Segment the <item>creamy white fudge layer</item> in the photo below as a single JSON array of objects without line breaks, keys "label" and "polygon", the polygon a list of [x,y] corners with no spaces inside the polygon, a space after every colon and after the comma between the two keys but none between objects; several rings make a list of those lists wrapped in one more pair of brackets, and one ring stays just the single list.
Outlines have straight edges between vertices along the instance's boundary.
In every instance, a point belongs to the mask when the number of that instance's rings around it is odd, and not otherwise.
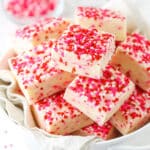
[{"label": "creamy white fudge layer", "polygon": [[114,37],[112,34],[106,33],[98,33],[96,29],[85,29],[78,25],[70,25],[67,29],[57,41],[53,48],[52,54],[52,58],[54,65],[55,65],[60,69],[76,74],[93,78],[98,79],[102,76],[102,71],[106,66],[111,59],[112,56],[115,50],[115,42]]},{"label": "creamy white fudge layer", "polygon": [[133,83],[123,74],[119,71],[112,67],[109,64],[103,72],[103,75],[99,80],[81,76],[76,77],[69,85],[66,90],[64,97],[64,99],[85,114],[90,118],[95,121],[98,125],[102,125],[110,119],[113,115],[115,113],[119,110],[120,106],[128,99],[133,92],[135,87]]},{"label": "creamy white fudge layer", "polygon": [[70,23],[66,20],[59,18],[47,18],[45,19],[40,21],[35,24],[24,26],[24,27],[17,30],[13,41],[13,47],[17,54],[21,53],[24,51],[26,51],[33,48],[33,47],[38,45],[42,43],[43,42],[54,39],[57,39],[63,32],[67,27],[69,24]]},{"label": "creamy white fudge layer", "polygon": [[81,112],[68,103],[63,99],[64,92],[60,92],[56,94],[55,94],[40,101],[39,101],[32,105],[32,109],[36,120],[38,125],[43,129],[52,134],[57,134],[64,135],[69,134],[81,128],[89,125],[93,123],[93,121],[86,116]]},{"label": "creamy white fudge layer", "polygon": [[137,87],[136,88],[134,92],[127,101],[123,104],[119,110],[111,119],[111,123],[124,135],[129,133],[141,127],[150,120],[150,93],[147,93]]},{"label": "creamy white fudge layer", "polygon": [[25,52],[21,54],[16,57],[12,58],[9,60],[9,64],[10,68],[14,74],[23,93],[29,102],[29,103],[33,103],[37,100],[42,99],[55,93],[62,90],[73,80],[75,76],[70,73],[57,69],[53,66],[51,64],[51,48],[53,44],[52,40],[48,43],[42,43],[44,44],[38,46],[31,50]]},{"label": "creamy white fudge layer", "polygon": [[76,23],[80,24],[83,27],[88,28],[92,27],[96,28],[99,32],[103,31],[111,33],[115,35],[115,39],[118,41],[122,41],[125,40],[126,36],[127,28],[126,17],[124,16],[119,12],[113,11],[114,10],[105,9],[90,7],[78,7],[75,12],[75,17]]},{"label": "creamy white fudge layer", "polygon": [[120,67],[121,71],[131,78],[134,82],[144,90],[149,91],[150,91],[150,41],[148,40],[143,36],[139,34],[135,33],[131,35],[128,35],[127,39],[122,43],[119,45],[114,56],[112,60],[112,64],[116,65]]}]

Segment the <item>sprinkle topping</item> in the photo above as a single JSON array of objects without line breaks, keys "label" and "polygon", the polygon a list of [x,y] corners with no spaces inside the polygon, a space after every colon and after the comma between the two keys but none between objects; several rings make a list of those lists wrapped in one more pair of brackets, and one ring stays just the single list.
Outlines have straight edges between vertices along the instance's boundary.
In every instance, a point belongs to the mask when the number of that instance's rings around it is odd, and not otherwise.
[{"label": "sprinkle topping", "polygon": [[125,102],[120,109],[121,112],[127,121],[128,120],[133,121],[134,119],[141,118],[147,114],[150,114],[150,93],[145,92],[139,88],[137,86],[136,89],[133,94],[132,94],[128,100],[128,101]]},{"label": "sprinkle topping", "polygon": [[21,78],[22,82],[26,89],[29,85],[35,82],[40,83],[44,80],[45,80],[45,77],[53,76],[54,75],[61,72],[61,70],[58,70],[53,67],[50,65],[51,57],[51,50],[50,48],[52,47],[53,43],[51,40],[49,43],[43,43],[43,44],[38,46],[31,50],[23,53],[24,54],[19,55],[11,60],[11,65],[12,63],[13,68],[17,73],[17,75]]},{"label": "sprinkle topping", "polygon": [[70,85],[71,90],[72,90],[80,95],[80,97],[85,96],[87,97],[86,103],[90,105],[98,108],[99,112],[106,112],[111,111],[119,100],[119,98],[120,94],[126,92],[126,87],[129,85],[130,81],[127,77],[117,70],[112,67],[113,66],[108,65],[104,71],[103,70],[103,75],[101,79],[98,80],[81,76],[77,77],[74,81],[74,82],[75,83]]},{"label": "sprinkle topping", "polygon": [[77,56],[79,59],[81,55],[88,54],[90,55],[92,60],[96,60],[101,58],[107,51],[108,50],[107,48],[110,43],[114,42],[114,36],[108,33],[101,33],[100,35],[96,29],[87,29],[83,28],[78,25],[73,25],[69,26],[68,30],[64,32],[62,36],[61,36],[56,44],[55,49],[56,50],[62,51],[66,50],[72,52],[74,52]]},{"label": "sprinkle topping", "polygon": [[38,17],[36,16],[41,17],[47,15],[48,13],[52,13],[56,7],[56,5],[57,1],[53,0],[41,0],[43,1],[39,0],[9,0],[7,3],[6,7],[7,11],[16,17],[21,18],[32,18],[33,20],[33,17]]},{"label": "sprinkle topping", "polygon": [[46,18],[43,20],[41,20],[35,24],[32,25],[28,25],[22,28],[17,30],[16,33],[16,37],[19,37],[24,39],[24,38],[28,39],[37,38],[39,33],[42,32],[49,33],[49,34],[53,32],[56,32],[56,28],[53,27],[57,27],[61,25],[67,25],[65,26],[69,25],[69,22],[66,21],[60,18]]},{"label": "sprinkle topping", "polygon": [[135,33],[131,35],[128,35],[126,41],[120,44],[119,48],[136,60],[137,62],[146,68],[146,70],[150,72],[150,41],[149,41],[143,36],[137,33]]},{"label": "sprinkle topping", "polygon": [[107,135],[108,136],[110,132],[113,127],[111,123],[109,121],[107,122],[102,126],[100,126],[95,123],[94,123],[91,125],[85,127],[81,129],[81,130],[85,132],[89,135],[95,135],[100,137],[104,139],[107,139]]},{"label": "sprinkle topping", "polygon": [[35,103],[35,104],[38,108],[39,111],[44,112],[44,116],[45,120],[49,122],[50,125],[54,123],[56,121],[66,122],[64,121],[68,118],[74,119],[77,115],[78,116],[82,114],[79,110],[75,108],[64,100],[63,98],[64,92],[60,92],[56,94],[42,100]]},{"label": "sprinkle topping", "polygon": [[77,10],[77,16],[85,17],[89,18],[93,18],[95,20],[111,19],[118,19],[123,21],[124,19],[125,21],[125,17],[123,15],[122,16],[120,12],[112,11],[114,10],[105,9],[90,7],[78,7]]}]

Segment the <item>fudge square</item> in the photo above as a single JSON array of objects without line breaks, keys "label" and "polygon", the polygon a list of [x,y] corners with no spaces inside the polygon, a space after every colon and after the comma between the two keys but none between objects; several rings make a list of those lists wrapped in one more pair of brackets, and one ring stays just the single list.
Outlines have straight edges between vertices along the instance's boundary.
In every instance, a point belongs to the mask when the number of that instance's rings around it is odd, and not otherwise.
[{"label": "fudge square", "polygon": [[9,60],[9,64],[10,68],[15,76],[22,91],[25,96],[29,102],[29,103],[33,103],[37,100],[42,99],[61,90],[62,90],[74,79],[74,75],[72,75],[72,74],[55,68],[55,66],[52,66],[50,62],[51,60],[51,48],[53,44],[52,40],[50,42],[39,45],[33,49],[20,54],[16,57],[12,58]]},{"label": "fudge square", "polygon": [[126,37],[127,28],[126,17],[124,16],[119,12],[113,11],[114,10],[105,9],[90,7],[78,7],[75,12],[75,22],[79,24],[83,27],[89,28],[90,27],[95,27],[99,32],[103,31],[111,33],[115,35],[115,39],[118,41],[124,41]]},{"label": "fudge square", "polygon": [[150,117],[150,93],[145,92],[139,88],[137,86],[134,92],[127,101],[123,104],[119,110],[111,119],[111,123],[124,135],[129,133],[141,127],[146,123],[149,121]]},{"label": "fudge square", "polygon": [[69,134],[81,128],[89,125],[93,123],[93,121],[86,116],[76,108],[75,108],[63,99],[64,91],[60,92],[59,92],[40,101],[38,101],[34,104],[31,107],[34,115],[37,122],[38,126],[50,133],[52,134],[56,134],[63,135]]},{"label": "fudge square", "polygon": [[119,71],[112,67],[109,64],[103,72],[103,76],[99,79],[94,79],[82,76],[77,77],[71,82],[67,88],[65,93],[64,98],[67,102],[71,104],[85,114],[99,125],[101,126],[102,125],[106,122],[112,117],[114,113],[116,113],[122,104],[127,100],[134,90],[135,87],[133,83],[123,74]]},{"label": "fudge square", "polygon": [[98,33],[96,29],[87,29],[83,28],[79,25],[70,25],[66,31],[64,31],[63,35],[59,38],[53,48],[52,55],[52,60],[55,65],[60,69],[76,74],[89,77],[98,79],[100,78],[102,74],[102,70],[103,70],[110,60],[115,50],[115,43],[114,36],[108,33]]},{"label": "fudge square", "polygon": [[136,84],[144,90],[149,91],[150,89],[150,41],[149,41],[143,36],[137,33],[132,33],[134,34],[128,35],[126,41],[125,41],[119,45],[114,56],[112,60],[112,64],[115,65],[119,66],[122,72],[129,76]]},{"label": "fudge square", "polygon": [[97,125],[99,124],[94,123],[85,127],[83,127],[83,128],[79,130],[74,132],[73,135],[77,135],[84,136],[94,135],[99,137],[104,140],[112,139],[120,135],[119,134],[119,133],[113,125],[108,121],[102,126]]},{"label": "fudge square", "polygon": [[59,18],[46,18],[36,23],[31,25],[27,25],[17,30],[13,41],[13,47],[17,54],[22,53],[20,52],[25,51],[33,48],[33,47],[38,45],[42,43],[43,42],[47,41],[50,39],[57,39],[67,27],[69,24],[69,22],[67,20]]}]

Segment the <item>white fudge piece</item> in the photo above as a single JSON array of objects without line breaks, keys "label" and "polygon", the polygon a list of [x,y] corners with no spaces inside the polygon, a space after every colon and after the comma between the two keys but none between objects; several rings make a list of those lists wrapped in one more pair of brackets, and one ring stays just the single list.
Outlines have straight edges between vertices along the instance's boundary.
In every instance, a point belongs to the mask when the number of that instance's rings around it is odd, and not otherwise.
[{"label": "white fudge piece", "polygon": [[107,9],[96,8],[92,7],[78,7],[75,12],[75,17],[76,23],[80,24],[83,27],[87,28],[94,27],[99,31],[103,31],[111,33],[115,35],[115,39],[118,41],[122,41],[125,40],[126,36],[127,28],[126,17],[124,16],[119,12]]},{"label": "white fudge piece", "polygon": [[141,127],[150,120],[150,94],[145,92],[137,87],[133,94],[130,97],[121,107],[117,113],[111,118],[111,123],[124,135],[129,133]]},{"label": "white fudge piece", "polygon": [[16,57],[10,59],[9,61],[9,65],[18,82],[19,85],[23,93],[29,102],[32,103],[39,99],[42,99],[64,89],[74,78],[75,76],[70,73],[57,69],[53,66],[51,64],[51,48],[53,44],[52,40],[48,43],[42,43],[44,44],[38,46],[31,50],[25,52],[21,54]]},{"label": "white fudge piece", "polygon": [[31,49],[35,46],[36,46],[42,43],[43,42],[47,41],[50,39],[57,39],[63,32],[67,27],[69,24],[70,23],[66,20],[59,18],[47,18],[45,19],[40,21],[36,23],[31,25],[27,25],[17,30],[13,41],[13,48],[16,52],[18,54]]},{"label": "white fudge piece", "polygon": [[109,65],[108,65],[104,71],[103,70],[103,75],[99,80],[81,76],[76,77],[69,85],[66,90],[64,97],[64,99],[85,114],[99,125],[101,126],[102,125],[110,119],[113,115],[113,114],[117,112],[122,104],[127,100],[134,90],[134,84],[123,74]]},{"label": "white fudge piece", "polygon": [[150,41],[148,40],[143,36],[139,34],[135,33],[131,34],[133,35],[128,35],[127,40],[122,43],[119,45],[114,56],[112,60],[112,64],[120,67],[121,71],[131,78],[133,81],[134,82],[144,90],[149,91],[150,91]]},{"label": "white fudge piece", "polygon": [[68,28],[58,40],[54,45],[52,53],[52,59],[55,65],[59,68],[66,71],[76,74],[89,77],[98,79],[100,78],[102,74],[102,70],[105,69],[106,66],[111,59],[112,56],[115,50],[115,43],[114,36],[108,33],[103,33],[99,34],[96,29],[85,29],[81,27],[78,25],[70,25]]},{"label": "white fudge piece", "polygon": [[52,134],[56,134],[65,135],[70,134],[70,133],[80,129],[80,128],[84,127],[93,123],[93,121],[86,116],[77,109],[75,108],[64,100],[63,98],[64,92],[60,92],[58,93],[53,95],[35,103],[32,106],[33,113],[37,122],[38,126],[50,133]]}]

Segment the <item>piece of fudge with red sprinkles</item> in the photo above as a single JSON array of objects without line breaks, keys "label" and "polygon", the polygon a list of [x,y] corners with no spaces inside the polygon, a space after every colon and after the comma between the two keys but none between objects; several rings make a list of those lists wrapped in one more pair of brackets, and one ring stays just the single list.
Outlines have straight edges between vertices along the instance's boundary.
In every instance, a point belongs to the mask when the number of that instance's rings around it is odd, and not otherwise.
[{"label": "piece of fudge with red sprinkles", "polygon": [[126,41],[125,41],[119,45],[114,56],[113,55],[112,64],[116,65],[120,67],[121,71],[131,78],[134,82],[144,90],[149,91],[150,89],[150,41],[148,40],[143,36],[137,33],[133,33],[133,34],[127,36],[127,37]]},{"label": "piece of fudge with red sprinkles", "polygon": [[21,53],[22,52],[33,48],[33,47],[38,45],[42,43],[43,42],[54,39],[56,39],[60,36],[70,23],[67,20],[59,18],[47,18],[45,19],[40,21],[36,23],[31,25],[27,25],[17,30],[13,41],[13,47],[17,54]]},{"label": "piece of fudge with red sprinkles", "polygon": [[112,34],[106,33],[98,33],[96,29],[87,29],[83,28],[79,25],[70,25],[68,28],[63,34],[57,41],[53,48],[52,55],[52,59],[53,63],[61,69],[72,73],[80,75],[98,79],[102,76],[102,71],[111,59],[112,56],[115,50],[115,42],[114,37]]},{"label": "piece of fudge with red sprinkles", "polygon": [[95,27],[99,32],[103,31],[111,33],[115,35],[115,39],[118,41],[122,41],[125,40],[126,36],[127,28],[126,17],[124,16],[119,12],[113,11],[113,10],[97,8],[93,7],[78,7],[75,12],[75,17],[76,23],[80,24],[83,27],[87,28],[91,27]]},{"label": "piece of fudge with red sprinkles", "polygon": [[122,104],[127,100],[134,90],[135,87],[132,81],[119,71],[112,67],[109,64],[103,72],[103,76],[99,79],[94,79],[82,76],[77,77],[71,82],[67,88],[65,93],[64,98],[67,102],[71,104],[85,114],[99,125],[101,126],[102,125],[110,119],[113,115],[113,114],[117,112]]},{"label": "piece of fudge with red sprinkles", "polygon": [[76,108],[75,108],[63,99],[64,91],[57,93],[40,101],[39,101],[32,105],[32,110],[35,117],[35,119],[39,127],[43,129],[52,134],[66,135],[71,133],[81,128],[89,125],[93,123],[93,121],[86,116]]},{"label": "piece of fudge with red sprinkles", "polygon": [[79,130],[74,132],[73,135],[77,135],[84,136],[94,135],[99,137],[104,140],[112,139],[120,135],[119,134],[119,133],[113,125],[108,121],[109,122],[107,122],[102,126],[97,125],[99,124],[94,123],[85,127],[83,127],[83,128]]},{"label": "piece of fudge with red sprinkles", "polygon": [[150,93],[145,92],[139,88],[137,86],[134,92],[126,102],[121,107],[117,113],[111,118],[111,123],[124,135],[129,133],[141,127],[146,123],[149,121],[150,117]]},{"label": "piece of fudge with red sprinkles", "polygon": [[33,49],[20,54],[16,57],[12,58],[9,60],[9,64],[10,68],[15,76],[22,91],[25,96],[30,103],[32,103],[36,101],[37,100],[42,99],[61,90],[62,90],[73,80],[75,76],[70,73],[57,69],[53,66],[51,64],[51,48],[53,44],[52,40],[48,43],[44,43],[41,45],[39,45]]}]

